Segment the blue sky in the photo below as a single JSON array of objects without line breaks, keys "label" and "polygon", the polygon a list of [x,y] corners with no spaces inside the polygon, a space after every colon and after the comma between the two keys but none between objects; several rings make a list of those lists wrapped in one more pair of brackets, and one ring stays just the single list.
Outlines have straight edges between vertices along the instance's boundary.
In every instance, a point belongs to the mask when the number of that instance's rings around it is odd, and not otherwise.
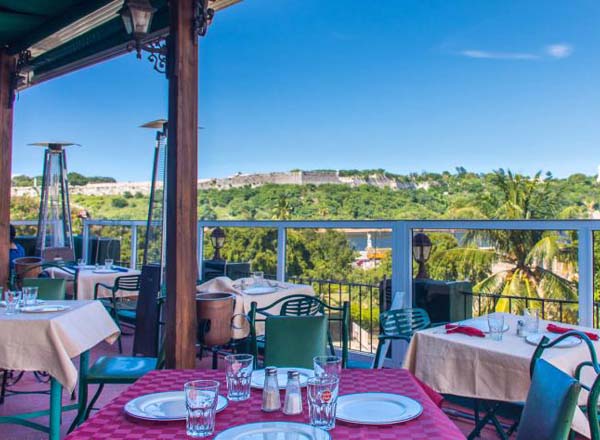
[{"label": "blue sky", "polygon": [[[459,165],[478,172],[503,167],[530,174],[540,169],[562,176],[577,172],[596,174],[600,159],[600,56],[600,4],[595,0],[378,0],[370,3],[359,0],[247,0],[218,14],[206,38],[200,44],[200,113],[199,177],[219,177],[241,172],[328,168],[384,168],[397,173],[452,170]],[[167,114],[167,81],[145,61],[139,61],[131,54],[42,84],[20,93],[15,109],[13,173],[41,174],[41,151],[25,144],[46,139],[68,139],[84,145],[69,151],[69,169],[88,175],[109,175],[121,180],[149,180],[154,133],[137,126]]]}]

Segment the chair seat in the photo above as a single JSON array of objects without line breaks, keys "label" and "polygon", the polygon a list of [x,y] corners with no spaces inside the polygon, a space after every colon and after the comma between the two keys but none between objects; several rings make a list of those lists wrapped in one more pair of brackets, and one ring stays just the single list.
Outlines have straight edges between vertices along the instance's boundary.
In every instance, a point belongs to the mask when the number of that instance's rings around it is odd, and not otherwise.
[{"label": "chair seat", "polygon": [[136,321],[136,311],[127,309],[123,310],[124,309],[119,309],[117,310],[117,314],[118,316],[120,321],[133,325],[135,325]]},{"label": "chair seat", "polygon": [[370,369],[371,367],[371,362],[367,360],[360,361],[358,360],[349,359],[347,362],[347,368],[354,369]]},{"label": "chair seat", "polygon": [[89,383],[99,382],[108,383],[132,383],[149,372],[157,369],[157,358],[145,357],[117,356],[102,356],[92,365],[88,371],[87,378]]}]

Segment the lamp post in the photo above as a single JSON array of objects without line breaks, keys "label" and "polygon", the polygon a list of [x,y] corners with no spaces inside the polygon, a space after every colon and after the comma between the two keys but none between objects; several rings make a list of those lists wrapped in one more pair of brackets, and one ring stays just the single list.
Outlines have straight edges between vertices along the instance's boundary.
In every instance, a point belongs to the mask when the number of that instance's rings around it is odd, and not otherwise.
[{"label": "lamp post", "polygon": [[431,241],[427,235],[421,232],[413,235],[413,244],[412,242],[413,256],[414,260],[419,264],[419,268],[415,279],[425,279],[429,277],[427,271],[425,264],[428,260],[430,256],[432,245]]},{"label": "lamp post", "polygon": [[215,260],[223,260],[220,254],[220,250],[223,248],[225,241],[225,235],[224,230],[219,227],[217,227],[212,230],[210,237],[214,249],[214,253],[212,259]]}]

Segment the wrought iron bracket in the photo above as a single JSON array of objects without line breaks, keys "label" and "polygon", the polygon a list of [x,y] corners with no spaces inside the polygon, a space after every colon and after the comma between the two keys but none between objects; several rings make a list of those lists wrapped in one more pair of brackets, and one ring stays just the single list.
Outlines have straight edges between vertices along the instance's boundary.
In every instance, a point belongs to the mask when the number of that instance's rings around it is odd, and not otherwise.
[{"label": "wrought iron bracket", "polygon": [[29,65],[31,58],[31,53],[28,49],[20,52],[16,58],[14,69],[11,75],[10,95],[9,100],[10,104],[15,103],[14,102],[18,88],[22,86],[27,85],[29,81],[29,75],[26,70]]},{"label": "wrought iron bracket", "polygon": [[136,50],[136,57],[140,60],[142,57],[142,51],[150,53],[147,58],[153,65],[154,70],[160,73],[167,74],[168,77],[169,52],[168,37],[162,36],[143,43],[135,41],[130,42],[127,46],[128,51]]},{"label": "wrought iron bracket", "polygon": [[197,38],[205,36],[212,21],[215,13],[214,9],[208,7],[209,0],[195,0],[192,31],[193,33],[192,37],[195,43],[197,42]]}]

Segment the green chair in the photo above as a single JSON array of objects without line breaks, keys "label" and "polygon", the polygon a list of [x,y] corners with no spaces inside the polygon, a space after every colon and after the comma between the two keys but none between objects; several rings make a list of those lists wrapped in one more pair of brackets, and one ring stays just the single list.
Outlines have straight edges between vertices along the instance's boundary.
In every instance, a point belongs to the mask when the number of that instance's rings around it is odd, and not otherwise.
[{"label": "green chair", "polygon": [[555,367],[543,359],[534,360],[534,369],[531,386],[525,404],[517,432],[516,440],[567,440],[570,434],[572,421],[577,404],[581,386],[578,380]]},{"label": "green chair", "polygon": [[[141,275],[124,275],[116,278],[114,284],[110,285],[103,283],[96,283],[94,290],[94,299],[97,300],[99,299],[113,318],[120,330],[122,330],[121,323],[121,319],[125,318],[122,320],[129,323],[135,320],[135,315],[132,311],[122,307],[122,300],[116,296],[117,292],[121,291],[140,292]],[[98,298],[99,287],[109,290],[111,292],[111,296],[106,298]],[[121,336],[118,337],[118,345],[119,353],[122,354],[122,347]]]},{"label": "green chair", "polygon": [[325,315],[320,316],[270,316],[266,318],[265,329],[265,350],[264,361],[265,365],[282,367],[289,366],[313,369],[313,357],[327,354],[328,319]]},{"label": "green chair", "polygon": [[43,300],[66,300],[66,280],[59,278],[55,279],[51,278],[24,278],[22,281],[22,287],[38,287],[38,299]]},{"label": "green chair", "polygon": [[380,325],[381,329],[378,338],[378,345],[373,365],[374,368],[380,368],[381,357],[386,355],[388,346],[387,341],[398,340],[403,340],[409,343],[414,333],[420,330],[428,328],[432,325],[428,314],[426,310],[419,308],[405,308],[401,309],[388,310],[380,315]]},{"label": "green chair", "polygon": [[348,365],[349,329],[349,321],[350,317],[349,308],[349,303],[345,300],[341,306],[334,306],[327,304],[318,298],[308,295],[297,294],[288,296],[280,299],[266,306],[259,308],[256,302],[252,302],[249,315],[250,325],[250,341],[255,359],[257,363],[259,348],[264,348],[265,342],[261,336],[257,335],[256,326],[257,322],[264,322],[269,316],[314,316],[327,315],[329,325],[327,333],[328,348],[331,355],[335,355],[335,350],[331,333],[331,326],[336,326],[341,338],[341,350],[342,364],[345,369]]},{"label": "green chair", "polygon": [[[88,418],[91,411],[106,384],[130,384],[154,369],[162,368],[164,363],[164,344],[158,344],[160,308],[163,301],[159,298],[160,288],[160,266],[152,265],[145,265],[142,269],[141,277],[144,281],[141,287],[136,309],[136,330],[134,334],[133,349],[133,356],[102,356],[89,368],[82,368],[80,375],[80,405],[78,413],[70,429],[71,430]],[[98,389],[87,406],[88,388],[89,384],[98,384]],[[143,356],[134,356],[140,354]]]}]

